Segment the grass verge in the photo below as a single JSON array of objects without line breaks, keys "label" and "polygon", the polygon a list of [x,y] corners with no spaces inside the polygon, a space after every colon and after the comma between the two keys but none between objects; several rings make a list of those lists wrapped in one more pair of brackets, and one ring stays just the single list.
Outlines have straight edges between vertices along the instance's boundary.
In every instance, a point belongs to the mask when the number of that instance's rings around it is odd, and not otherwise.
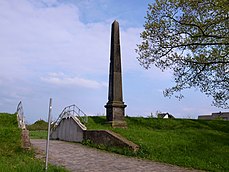
[{"label": "grass verge", "polygon": [[34,130],[30,131],[29,130],[30,139],[47,139],[47,131],[41,130],[37,130],[33,131]]},{"label": "grass verge", "polygon": [[[105,117],[99,117],[89,117],[89,121],[87,125],[87,129],[108,129],[118,133],[137,144],[140,145],[140,150],[136,153],[131,152],[129,151],[112,148],[108,148],[104,146],[99,145],[98,148],[107,150],[131,156],[134,156],[151,160],[163,162],[186,167],[211,171],[229,171],[229,121],[221,121],[215,120],[211,121],[199,120],[169,119],[159,119],[136,117],[127,117],[126,121],[128,125],[128,129],[111,128],[109,125],[105,124]],[[85,143],[96,147],[92,143]]]},{"label": "grass verge", "polygon": [[[45,171],[44,168],[45,163],[41,161],[34,158],[35,156],[33,151],[29,150],[25,150],[21,148],[21,130],[16,126],[18,126],[16,116],[15,114],[0,113],[0,139],[1,137],[0,146],[0,172],[40,172]],[[51,172],[66,172],[68,171],[60,167],[49,165],[48,171]]]},{"label": "grass verge", "polygon": [[47,139],[47,138],[48,122],[47,122],[43,120],[40,120],[36,121],[34,124],[28,125],[27,126],[28,131],[29,129],[30,139]]},{"label": "grass verge", "polygon": [[41,120],[37,120],[34,124],[28,125],[26,126],[28,130],[32,131],[39,130],[46,130],[47,132],[48,128],[48,122],[45,121],[40,119]]}]

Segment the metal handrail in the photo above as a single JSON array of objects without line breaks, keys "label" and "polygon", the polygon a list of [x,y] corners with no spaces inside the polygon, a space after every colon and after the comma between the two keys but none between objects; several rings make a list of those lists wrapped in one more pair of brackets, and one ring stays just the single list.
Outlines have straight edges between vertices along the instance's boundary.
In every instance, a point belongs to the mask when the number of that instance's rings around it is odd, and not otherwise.
[{"label": "metal handrail", "polygon": [[17,107],[17,112],[16,110],[17,115],[18,125],[19,128],[26,129],[25,121],[23,108],[22,103],[21,101],[20,101]]},{"label": "metal handrail", "polygon": [[88,122],[88,118],[86,114],[79,108],[74,104],[69,106],[68,106],[63,109],[61,113],[57,119],[54,123],[54,127],[55,126],[59,125],[60,121],[64,118],[70,118],[68,117],[74,116],[78,118],[82,123],[86,123]]}]

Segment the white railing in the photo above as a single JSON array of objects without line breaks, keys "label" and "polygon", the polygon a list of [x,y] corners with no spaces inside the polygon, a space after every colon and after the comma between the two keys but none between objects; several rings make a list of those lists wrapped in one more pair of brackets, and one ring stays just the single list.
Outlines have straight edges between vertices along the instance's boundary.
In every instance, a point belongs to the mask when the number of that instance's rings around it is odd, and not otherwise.
[{"label": "white railing", "polygon": [[73,116],[78,118],[83,124],[87,123],[88,119],[87,115],[80,109],[74,104],[69,106],[68,106],[64,108],[58,118],[54,123],[54,127],[58,125],[59,125],[60,121],[64,118],[67,118]]},{"label": "white railing", "polygon": [[17,112],[16,110],[17,115],[18,125],[19,128],[26,129],[25,121],[23,109],[22,102],[20,101],[17,107]]}]

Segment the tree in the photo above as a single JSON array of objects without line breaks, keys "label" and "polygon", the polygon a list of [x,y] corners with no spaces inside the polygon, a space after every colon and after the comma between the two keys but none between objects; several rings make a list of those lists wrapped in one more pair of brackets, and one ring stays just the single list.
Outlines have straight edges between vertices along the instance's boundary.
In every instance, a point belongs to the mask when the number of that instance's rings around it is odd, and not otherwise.
[{"label": "tree", "polygon": [[169,97],[176,93],[180,93],[175,96],[182,99],[181,91],[192,87],[199,88],[201,92],[213,97],[213,105],[219,107],[228,108],[229,92],[229,7],[229,0],[156,0],[155,4],[149,4],[148,7],[146,19],[144,26],[144,30],[141,34],[142,42],[138,45],[136,50],[140,64],[147,69],[152,65],[154,65],[162,70],[169,70],[173,71],[175,85],[171,88],[169,88],[164,91],[164,95]]}]

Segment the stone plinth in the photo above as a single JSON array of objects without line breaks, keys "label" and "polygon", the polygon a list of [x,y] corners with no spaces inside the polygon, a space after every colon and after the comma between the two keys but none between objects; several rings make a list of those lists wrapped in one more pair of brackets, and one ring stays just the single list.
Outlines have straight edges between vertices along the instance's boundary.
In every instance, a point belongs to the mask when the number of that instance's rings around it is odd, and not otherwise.
[{"label": "stone plinth", "polygon": [[113,127],[125,127],[123,128],[127,127],[126,123],[124,118],[125,110],[126,105],[122,104],[118,104],[113,102],[109,104],[109,101],[105,107],[106,107],[106,114],[107,114],[106,116],[108,123],[111,123]]}]

